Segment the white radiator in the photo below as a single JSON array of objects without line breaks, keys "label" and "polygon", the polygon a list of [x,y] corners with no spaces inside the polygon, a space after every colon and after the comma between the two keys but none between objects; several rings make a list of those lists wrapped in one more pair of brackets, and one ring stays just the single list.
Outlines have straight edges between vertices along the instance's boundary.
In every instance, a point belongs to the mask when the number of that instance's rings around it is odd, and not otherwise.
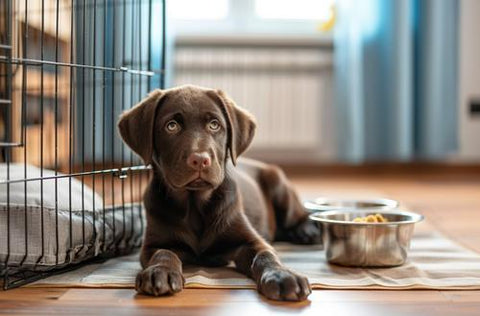
[{"label": "white radiator", "polygon": [[175,64],[174,81],[175,85],[190,83],[208,87],[223,89],[241,106],[249,110],[256,117],[258,125],[257,133],[252,146],[252,150],[313,151],[321,149],[323,133],[320,127],[325,106],[331,102],[331,50],[326,52],[316,47],[258,47],[245,45],[225,46],[183,46],[177,44],[175,55]]}]

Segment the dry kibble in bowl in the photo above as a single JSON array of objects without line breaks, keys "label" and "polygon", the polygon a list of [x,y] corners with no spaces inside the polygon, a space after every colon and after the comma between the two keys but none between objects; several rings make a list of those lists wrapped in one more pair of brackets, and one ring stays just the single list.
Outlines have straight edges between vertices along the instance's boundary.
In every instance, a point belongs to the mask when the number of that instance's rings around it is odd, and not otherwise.
[{"label": "dry kibble in bowl", "polygon": [[371,214],[365,217],[357,217],[353,219],[353,222],[372,223],[377,223],[388,222],[388,220],[380,214],[376,213],[378,214]]}]

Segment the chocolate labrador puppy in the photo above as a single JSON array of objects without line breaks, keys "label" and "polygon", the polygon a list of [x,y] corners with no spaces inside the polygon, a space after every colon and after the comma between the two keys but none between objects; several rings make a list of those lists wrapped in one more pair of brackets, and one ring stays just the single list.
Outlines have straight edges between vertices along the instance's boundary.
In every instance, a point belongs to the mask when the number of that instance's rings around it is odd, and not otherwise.
[{"label": "chocolate labrador puppy", "polygon": [[183,287],[182,264],[187,263],[211,266],[221,266],[233,261],[237,269],[254,280],[262,294],[273,300],[304,300],[312,292],[307,279],[283,266],[268,241],[287,240],[299,243],[312,243],[318,241],[319,233],[314,224],[308,221],[308,217],[291,185],[278,167],[251,160],[236,159],[250,146],[256,126],[252,116],[238,106],[222,91],[188,85],[166,90],[155,90],[139,104],[122,114],[118,126],[121,135],[126,144],[153,168],[153,177],[144,194],[144,204],[147,214],[147,226],[140,259],[143,269],[136,277],[136,290],[141,293],[157,296],[179,292]]}]

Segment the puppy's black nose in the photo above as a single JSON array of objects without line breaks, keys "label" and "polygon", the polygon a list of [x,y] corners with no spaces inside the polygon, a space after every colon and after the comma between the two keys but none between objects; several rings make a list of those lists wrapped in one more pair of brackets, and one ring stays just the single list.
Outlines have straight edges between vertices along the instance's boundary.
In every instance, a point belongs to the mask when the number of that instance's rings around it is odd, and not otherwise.
[{"label": "puppy's black nose", "polygon": [[187,159],[187,165],[196,170],[200,170],[204,168],[209,167],[211,164],[211,160],[209,154],[206,152],[202,152],[198,153],[192,153]]}]

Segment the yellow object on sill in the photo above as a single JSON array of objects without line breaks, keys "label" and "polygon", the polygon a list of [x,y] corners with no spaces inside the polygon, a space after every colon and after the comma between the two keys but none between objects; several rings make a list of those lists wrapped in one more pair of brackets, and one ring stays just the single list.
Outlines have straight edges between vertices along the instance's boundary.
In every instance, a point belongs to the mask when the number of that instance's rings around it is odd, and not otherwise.
[{"label": "yellow object on sill", "polygon": [[336,5],[332,4],[329,10],[329,18],[326,20],[325,20],[318,24],[317,29],[317,30],[322,31],[331,31],[333,28],[335,24],[336,20],[336,11],[335,6]]}]

